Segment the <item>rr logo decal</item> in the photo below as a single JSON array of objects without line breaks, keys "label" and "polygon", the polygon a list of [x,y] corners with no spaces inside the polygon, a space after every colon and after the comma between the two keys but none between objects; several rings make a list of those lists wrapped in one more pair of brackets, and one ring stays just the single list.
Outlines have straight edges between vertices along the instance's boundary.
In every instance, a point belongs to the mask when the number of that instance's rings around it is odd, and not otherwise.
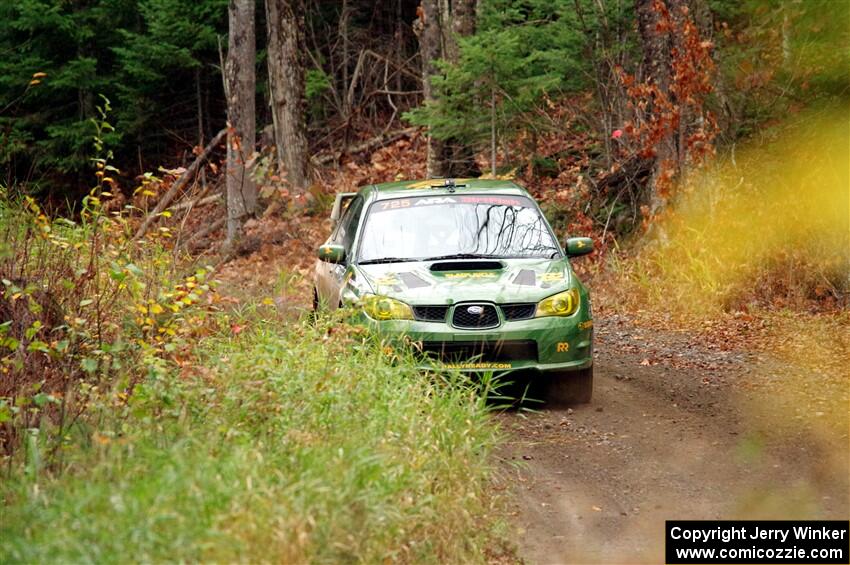
[{"label": "rr logo decal", "polygon": [[569,350],[569,343],[567,342],[558,342],[556,346],[556,352],[568,352]]}]

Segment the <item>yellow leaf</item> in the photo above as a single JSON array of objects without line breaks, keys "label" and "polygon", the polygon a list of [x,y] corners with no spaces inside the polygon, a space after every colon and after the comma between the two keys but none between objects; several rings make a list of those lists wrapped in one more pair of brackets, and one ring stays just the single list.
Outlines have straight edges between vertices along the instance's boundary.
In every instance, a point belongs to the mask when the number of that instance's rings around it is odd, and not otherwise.
[{"label": "yellow leaf", "polygon": [[161,305],[155,303],[155,304],[151,305],[150,308],[150,313],[155,315],[160,314],[165,311],[164,310]]}]

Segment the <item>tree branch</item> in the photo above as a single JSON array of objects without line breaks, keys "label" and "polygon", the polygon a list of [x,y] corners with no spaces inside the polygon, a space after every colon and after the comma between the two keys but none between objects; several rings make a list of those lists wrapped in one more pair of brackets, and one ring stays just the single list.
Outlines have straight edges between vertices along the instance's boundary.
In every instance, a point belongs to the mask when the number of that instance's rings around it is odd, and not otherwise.
[{"label": "tree branch", "polygon": [[203,150],[201,153],[177,181],[173,183],[171,187],[157,203],[153,211],[149,213],[136,233],[133,239],[139,239],[145,234],[150,226],[156,219],[160,213],[164,211],[177,195],[195,175],[203,163],[215,147],[219,144],[226,134],[227,128],[221,130]]}]

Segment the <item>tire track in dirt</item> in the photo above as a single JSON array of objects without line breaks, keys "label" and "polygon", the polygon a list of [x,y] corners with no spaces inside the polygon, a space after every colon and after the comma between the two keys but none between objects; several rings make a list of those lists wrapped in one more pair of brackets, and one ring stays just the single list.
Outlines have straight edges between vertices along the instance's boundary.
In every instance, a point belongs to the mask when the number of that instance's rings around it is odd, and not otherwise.
[{"label": "tire track in dirt", "polygon": [[[687,351],[700,360],[694,368],[641,364],[641,355],[622,347],[623,332],[603,322],[599,329],[594,398],[592,404],[563,409],[505,413],[498,417],[509,438],[499,454],[504,479],[513,485],[513,525],[520,558],[529,563],[663,563],[663,531],[665,519],[806,518],[847,518],[850,512],[848,501],[848,424],[846,411],[824,426],[808,416],[791,427],[780,423],[791,419],[787,406],[770,400],[770,391],[756,391],[743,385],[752,379],[753,358],[683,346],[686,336],[652,336],[673,351]],[[709,371],[700,367],[707,358],[719,370]]]}]

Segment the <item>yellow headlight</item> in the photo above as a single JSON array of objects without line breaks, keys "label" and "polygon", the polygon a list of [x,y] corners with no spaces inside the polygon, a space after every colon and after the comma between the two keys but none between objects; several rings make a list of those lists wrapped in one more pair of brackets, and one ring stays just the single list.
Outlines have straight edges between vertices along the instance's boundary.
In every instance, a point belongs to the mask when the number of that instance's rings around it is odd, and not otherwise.
[{"label": "yellow headlight", "polygon": [[386,320],[413,319],[413,314],[410,306],[405,303],[385,296],[373,295],[366,295],[362,300],[362,305],[365,312],[370,318],[381,321]]},{"label": "yellow headlight", "polygon": [[573,314],[578,310],[580,302],[580,297],[577,289],[571,289],[549,297],[538,303],[536,317],[555,316],[568,316]]}]

